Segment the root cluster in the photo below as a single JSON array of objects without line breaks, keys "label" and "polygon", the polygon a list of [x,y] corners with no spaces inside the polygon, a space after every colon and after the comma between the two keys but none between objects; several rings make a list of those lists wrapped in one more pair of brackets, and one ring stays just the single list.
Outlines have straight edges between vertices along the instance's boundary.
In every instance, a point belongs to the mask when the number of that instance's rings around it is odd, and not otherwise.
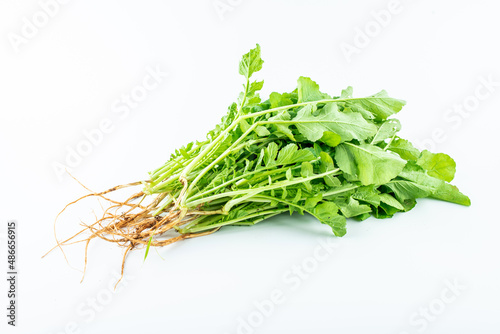
[{"label": "root cluster", "polygon": [[[67,204],[57,216],[54,225],[54,235],[57,243],[45,256],[53,250],[59,248],[68,262],[62,246],[85,242],[85,261],[82,282],[86,272],[88,248],[90,241],[97,238],[114,243],[121,247],[125,248],[121,266],[121,276],[116,285],[120,282],[123,276],[126,258],[130,250],[141,247],[159,247],[169,245],[181,240],[211,234],[218,229],[200,233],[178,233],[178,227],[191,221],[203,213],[199,211],[187,212],[178,209],[178,200],[166,207],[159,213],[155,215],[159,203],[165,198],[166,194],[159,194],[148,204],[142,204],[149,196],[142,191],[135,193],[124,201],[120,201],[109,198],[107,194],[111,193],[124,188],[142,185],[144,182],[136,182],[118,186],[99,193],[93,192],[75,179],[80,184],[90,193]],[[57,240],[56,223],[59,216],[70,206],[87,197],[96,197],[106,201],[109,205],[100,218],[96,217],[95,223],[89,224],[82,223],[83,229],[72,236],[62,241]],[[173,230],[174,236],[166,237],[166,233]]]}]

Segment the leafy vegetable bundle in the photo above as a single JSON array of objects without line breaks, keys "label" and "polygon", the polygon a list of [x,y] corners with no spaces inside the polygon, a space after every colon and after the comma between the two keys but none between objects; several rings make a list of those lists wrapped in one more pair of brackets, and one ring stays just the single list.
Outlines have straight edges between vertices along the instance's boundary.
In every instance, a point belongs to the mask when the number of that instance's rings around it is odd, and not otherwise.
[{"label": "leafy vegetable bundle", "polygon": [[[429,197],[464,205],[470,205],[470,199],[449,183],[455,174],[455,162],[446,154],[418,150],[408,141],[399,137],[400,121],[388,117],[402,110],[405,102],[388,96],[385,91],[363,98],[353,98],[351,86],[342,91],[340,96],[331,96],[320,91],[318,85],[308,77],[299,77],[296,90],[288,93],[273,93],[263,102],[257,93],[263,86],[263,81],[250,81],[253,74],[261,69],[263,63],[258,45],[242,57],[238,70],[245,80],[244,89],[217,126],[209,133],[204,141],[191,143],[177,150],[165,164],[151,172],[149,180],[116,187],[104,192],[89,195],[103,197],[111,203],[99,221],[86,227],[91,235],[84,240],[87,244],[94,238],[101,238],[126,247],[125,257],[130,249],[142,245],[146,247],[146,257],[150,246],[164,246],[183,239],[205,235],[229,225],[253,225],[268,218],[285,212],[311,215],[330,227],[337,237],[346,234],[346,217],[364,221],[371,215],[377,218],[390,218],[397,212],[407,212],[415,206],[417,198]],[[144,189],[122,202],[109,199],[106,194],[126,186],[144,185]],[[69,242],[72,238],[58,243],[59,246]]]}]

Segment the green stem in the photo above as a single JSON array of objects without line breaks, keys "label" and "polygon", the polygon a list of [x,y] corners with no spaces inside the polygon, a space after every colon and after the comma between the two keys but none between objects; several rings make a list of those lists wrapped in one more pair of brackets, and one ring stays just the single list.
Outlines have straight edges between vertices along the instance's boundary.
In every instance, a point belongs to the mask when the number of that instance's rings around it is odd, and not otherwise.
[{"label": "green stem", "polygon": [[[249,86],[249,77],[247,77],[246,82],[244,95],[241,103],[236,114],[235,119],[229,127],[219,134],[215,140],[206,147],[203,151],[199,153],[197,157],[191,161],[191,162],[183,171],[180,176],[180,179],[185,178],[208,153],[218,144],[224,139],[226,135],[239,124],[240,120],[240,114],[243,107],[245,103],[248,92]],[[182,207],[184,205],[187,197],[187,192],[186,192],[180,202]]]},{"label": "green stem", "polygon": [[274,209],[260,212],[237,218],[230,220],[204,226],[196,226],[192,227],[188,230],[183,228],[180,233],[187,233],[200,232],[205,230],[209,230],[214,228],[219,227],[230,225],[239,222],[258,217],[262,217],[262,220],[266,219],[284,212],[289,210],[287,208],[280,209]]},{"label": "green stem", "polygon": [[[223,183],[213,188],[209,189],[190,197],[190,200],[194,200],[194,199],[208,195],[214,191],[227,186],[240,180],[248,177],[258,173],[272,169],[278,167],[275,165],[271,165],[273,166],[268,166],[260,168],[251,172],[248,172]],[[299,169],[302,167],[301,166],[283,167],[274,170],[271,172],[276,172],[278,173],[285,172],[289,169]],[[313,163],[319,160],[318,158],[310,162]],[[266,174],[265,176],[270,175]],[[242,184],[238,184],[239,186]]]},{"label": "green stem", "polygon": [[341,193],[349,191],[355,189],[359,188],[361,186],[355,185],[357,186],[345,187],[347,188],[336,189],[322,193],[323,198]]},{"label": "green stem", "polygon": [[191,182],[189,187],[186,193],[186,196],[189,196],[197,182],[214,166],[226,157],[237,148],[233,147],[238,144],[245,138],[258,126],[266,124],[286,124],[309,123],[317,123],[322,121],[285,121],[277,120],[275,121],[259,121],[255,123],[246,130],[237,140],[216,159],[199,173],[195,179]]},{"label": "green stem", "polygon": [[243,139],[254,130],[258,122],[253,125],[241,136],[228,148],[226,149],[224,153],[219,156],[218,158],[213,161],[206,167],[200,172],[198,174],[195,179],[191,182],[186,193],[186,196],[190,196],[189,195],[196,184],[207,172],[223,159],[232,152],[236,145],[240,143]]},{"label": "green stem", "polygon": [[335,102],[345,102],[355,100],[367,99],[365,98],[345,98],[343,99],[325,99],[321,100],[304,102],[290,105],[283,106],[265,110],[258,112],[249,114],[242,116],[242,119],[253,118],[261,116],[270,113],[283,110],[286,110],[298,107],[305,106],[312,104],[328,103]]},{"label": "green stem", "polygon": [[271,185],[258,188],[237,190],[235,191],[231,191],[214,195],[204,198],[198,200],[192,201],[187,202],[185,205],[194,206],[217,199],[225,197],[233,197],[237,195],[244,194],[252,193],[255,195],[261,192],[288,186],[301,183],[326,176],[332,174],[338,173],[340,170],[339,168],[319,174],[315,174],[309,177],[305,177],[296,178],[292,180],[288,181],[282,181]]},{"label": "green stem", "polygon": [[[217,136],[217,138],[199,153],[197,157],[193,159],[180,175],[180,179],[185,179],[186,177],[208,153],[228,135],[231,130],[238,126],[241,120],[258,117],[273,112],[314,104],[336,102],[344,102],[352,100],[356,100],[360,98],[332,99],[326,99],[306,102],[269,109],[263,111],[240,116],[240,114],[246,100],[246,96],[248,92],[249,82],[249,77],[247,80],[244,95],[235,118],[232,124]],[[223,154],[203,170],[191,183],[182,197],[180,201],[181,206],[185,205],[189,193],[200,179],[217,163],[230,153],[230,150],[226,150]],[[259,125],[260,125],[260,122],[256,122],[246,131],[244,135],[237,140],[231,147],[235,144],[238,143]]]},{"label": "green stem", "polygon": [[[227,134],[238,125],[239,125],[240,121],[244,119],[253,118],[277,111],[284,110],[304,106],[311,104],[327,103],[334,102],[343,102],[362,99],[363,98],[346,98],[344,99],[326,99],[314,101],[305,102],[291,105],[283,106],[265,110],[262,111],[241,116],[238,116],[228,128],[224,131],[206,148],[186,167],[185,172],[181,175],[184,175],[191,171],[198,162],[202,159],[204,154],[212,148],[219,141],[222,136]],[[246,87],[247,86],[243,102],[246,98],[246,93],[248,89],[248,78]],[[237,116],[241,110],[241,105],[239,110]]]},{"label": "green stem", "polygon": [[387,145],[385,147],[383,150],[385,151],[389,148],[396,136],[396,134],[394,134]]},{"label": "green stem", "polygon": [[[153,182],[160,178],[160,182],[166,177],[163,175],[166,171],[170,172],[172,168],[177,166],[180,167],[185,167],[181,162],[185,160],[184,162],[190,161],[193,158],[187,158],[181,154],[180,156],[173,158],[165,163],[164,165],[156,169],[150,173],[150,178]],[[199,143],[194,144],[192,148],[187,152],[188,155],[192,155],[202,146],[206,144],[206,140],[205,142]]]}]

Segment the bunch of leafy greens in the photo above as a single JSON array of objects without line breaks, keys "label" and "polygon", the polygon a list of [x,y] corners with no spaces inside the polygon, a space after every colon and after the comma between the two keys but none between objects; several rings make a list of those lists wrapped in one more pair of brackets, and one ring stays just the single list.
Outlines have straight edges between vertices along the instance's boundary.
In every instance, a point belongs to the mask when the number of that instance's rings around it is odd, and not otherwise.
[{"label": "bunch of leafy greens", "polygon": [[[245,79],[244,89],[217,126],[209,133],[204,141],[191,143],[177,150],[165,164],[150,173],[150,180],[144,183],[144,190],[120,205],[130,208],[125,214],[104,216],[100,223],[101,228],[94,228],[88,241],[97,236],[127,247],[127,251],[138,245],[151,246],[163,246],[182,239],[208,234],[228,225],[252,225],[271,217],[285,212],[311,215],[330,227],[337,237],[346,234],[346,218],[363,220],[369,217],[384,218],[392,217],[396,212],[407,212],[415,206],[417,198],[429,197],[463,205],[470,205],[470,199],[449,183],[455,175],[455,162],[446,154],[418,150],[408,141],[397,136],[401,126],[399,120],[389,117],[401,110],[406,102],[388,96],[385,91],[363,98],[352,97],[352,86],[344,89],[339,97],[320,92],[318,85],[308,77],[299,77],[296,90],[288,93],[271,93],[268,100],[262,101],[258,93],[264,82],[249,80],[263,65],[259,44],[242,57],[238,71]],[[140,205],[145,198],[153,199],[149,205]],[[175,232],[175,236],[167,237],[169,231]],[[102,222],[107,220],[108,224],[103,227]]]}]

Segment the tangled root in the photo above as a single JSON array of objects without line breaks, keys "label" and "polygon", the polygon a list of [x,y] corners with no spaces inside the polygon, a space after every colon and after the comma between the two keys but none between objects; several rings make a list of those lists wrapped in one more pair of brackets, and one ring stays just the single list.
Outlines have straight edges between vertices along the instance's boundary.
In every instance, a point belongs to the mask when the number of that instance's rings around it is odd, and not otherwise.
[{"label": "tangled root", "polygon": [[[179,203],[178,199],[157,214],[156,211],[160,202],[165,198],[166,194],[159,194],[147,205],[142,204],[148,195],[141,191],[134,194],[124,201],[112,200],[106,195],[118,190],[143,184],[145,182],[137,182],[116,186],[105,191],[96,193],[92,191],[75,178],[71,176],[90,193],[83,196],[67,204],[56,217],[54,224],[54,235],[57,244],[45,254],[42,258],[55,249],[59,247],[69,265],[63,246],[85,242],[84,266],[82,280],[84,279],[87,265],[88,248],[90,241],[97,238],[114,243],[121,247],[125,248],[121,266],[121,276],[115,286],[120,282],[123,277],[126,258],[131,249],[148,246],[157,247],[169,245],[184,239],[202,236],[216,232],[218,228],[206,232],[196,233],[178,233],[176,228],[191,221],[202,214],[213,214],[218,212],[209,212],[197,211],[187,212],[179,209]],[[96,218],[95,222],[89,225],[82,223],[83,229],[63,241],[59,241],[56,232],[56,222],[60,215],[70,206],[87,197],[94,197],[105,200],[109,205],[100,218]],[[165,233],[174,229],[177,235],[172,237],[165,237]],[[186,189],[187,182],[183,182]]]}]

